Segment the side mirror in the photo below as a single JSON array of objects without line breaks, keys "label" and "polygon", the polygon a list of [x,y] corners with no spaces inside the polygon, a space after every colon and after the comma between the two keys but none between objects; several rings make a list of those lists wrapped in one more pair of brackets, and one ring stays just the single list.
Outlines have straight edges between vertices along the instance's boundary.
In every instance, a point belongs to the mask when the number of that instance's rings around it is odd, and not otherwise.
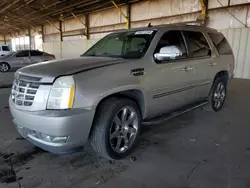
[{"label": "side mirror", "polygon": [[161,48],[159,53],[154,54],[154,57],[159,61],[170,60],[174,60],[178,57],[181,57],[182,56],[182,52],[180,48],[177,46],[172,45],[170,46],[163,47]]}]

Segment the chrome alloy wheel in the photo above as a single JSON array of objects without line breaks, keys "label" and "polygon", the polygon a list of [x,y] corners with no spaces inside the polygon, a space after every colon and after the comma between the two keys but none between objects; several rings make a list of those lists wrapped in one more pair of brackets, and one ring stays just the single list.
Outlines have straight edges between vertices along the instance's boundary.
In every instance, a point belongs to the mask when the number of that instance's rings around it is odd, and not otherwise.
[{"label": "chrome alloy wheel", "polygon": [[226,96],[226,90],[225,86],[223,82],[219,82],[214,92],[213,99],[213,104],[216,109],[220,108],[223,104]]},{"label": "chrome alloy wheel", "polygon": [[109,138],[111,146],[114,151],[118,153],[123,153],[127,151],[133,144],[137,135],[137,134],[139,127],[139,119],[137,114],[135,110],[128,106],[123,108],[114,116],[113,122],[110,128],[109,134]]}]

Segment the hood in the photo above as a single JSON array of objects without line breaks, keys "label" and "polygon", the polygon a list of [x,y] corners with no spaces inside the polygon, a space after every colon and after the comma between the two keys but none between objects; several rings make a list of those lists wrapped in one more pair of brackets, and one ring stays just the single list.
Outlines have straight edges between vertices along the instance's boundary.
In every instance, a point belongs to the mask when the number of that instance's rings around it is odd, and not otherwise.
[{"label": "hood", "polygon": [[40,77],[42,78],[42,82],[53,82],[56,77],[64,75],[70,75],[78,72],[85,71],[92,69],[99,68],[105,66],[109,66],[114,64],[123,63],[124,61],[125,60],[119,58],[101,57],[79,57],[81,58],[62,60],[56,60],[39,63],[32,65],[19,69],[17,73],[24,75],[32,76],[36,77]]}]

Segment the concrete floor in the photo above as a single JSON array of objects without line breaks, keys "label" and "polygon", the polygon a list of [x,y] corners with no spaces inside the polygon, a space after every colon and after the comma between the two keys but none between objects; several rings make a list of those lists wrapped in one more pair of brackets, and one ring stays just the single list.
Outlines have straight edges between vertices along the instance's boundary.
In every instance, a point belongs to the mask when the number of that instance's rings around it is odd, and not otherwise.
[{"label": "concrete floor", "polygon": [[250,113],[249,109],[250,81],[244,80],[234,80],[229,89],[228,99],[223,110],[217,113],[212,112],[208,112],[202,109],[198,109],[159,125],[151,127],[145,127],[136,150],[130,157],[121,161],[109,161],[99,157],[94,154],[89,145],[86,146],[85,151],[65,156],[59,156],[49,153],[43,151],[30,145],[26,140],[22,140],[15,130],[7,105],[7,99],[9,90],[0,90],[0,188],[15,187],[19,188],[23,187],[28,188],[65,188],[95,187],[106,188],[114,187],[125,188],[145,188],[149,187],[180,188],[250,188]]},{"label": "concrete floor", "polygon": [[11,72],[3,73],[0,72],[0,88],[4,87],[8,86],[7,87],[11,85],[13,81],[15,71],[9,71]]}]

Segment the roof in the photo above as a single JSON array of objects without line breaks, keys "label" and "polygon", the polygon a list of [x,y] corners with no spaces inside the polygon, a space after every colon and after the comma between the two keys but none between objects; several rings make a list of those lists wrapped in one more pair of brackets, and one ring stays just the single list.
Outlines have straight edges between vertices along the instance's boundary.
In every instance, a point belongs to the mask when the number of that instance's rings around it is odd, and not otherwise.
[{"label": "roof", "polygon": [[135,31],[146,30],[156,30],[173,29],[178,29],[180,30],[185,29],[189,29],[191,30],[202,31],[200,30],[204,31],[217,32],[217,30],[209,27],[202,26],[196,25],[192,25],[180,23],[181,24],[172,24],[158,25],[156,26],[152,25],[151,27],[147,27],[133,28],[129,30],[125,29],[117,32]]},{"label": "roof", "polygon": [[[108,0],[0,0],[0,34],[6,34],[10,32],[25,29],[36,26],[39,26],[47,22],[45,20],[54,21],[58,21],[62,13],[64,18],[70,17],[73,15],[70,13],[79,14],[86,14],[91,12],[108,8],[113,7],[112,1]],[[140,0],[114,0],[119,5],[127,3],[139,1]]]}]

